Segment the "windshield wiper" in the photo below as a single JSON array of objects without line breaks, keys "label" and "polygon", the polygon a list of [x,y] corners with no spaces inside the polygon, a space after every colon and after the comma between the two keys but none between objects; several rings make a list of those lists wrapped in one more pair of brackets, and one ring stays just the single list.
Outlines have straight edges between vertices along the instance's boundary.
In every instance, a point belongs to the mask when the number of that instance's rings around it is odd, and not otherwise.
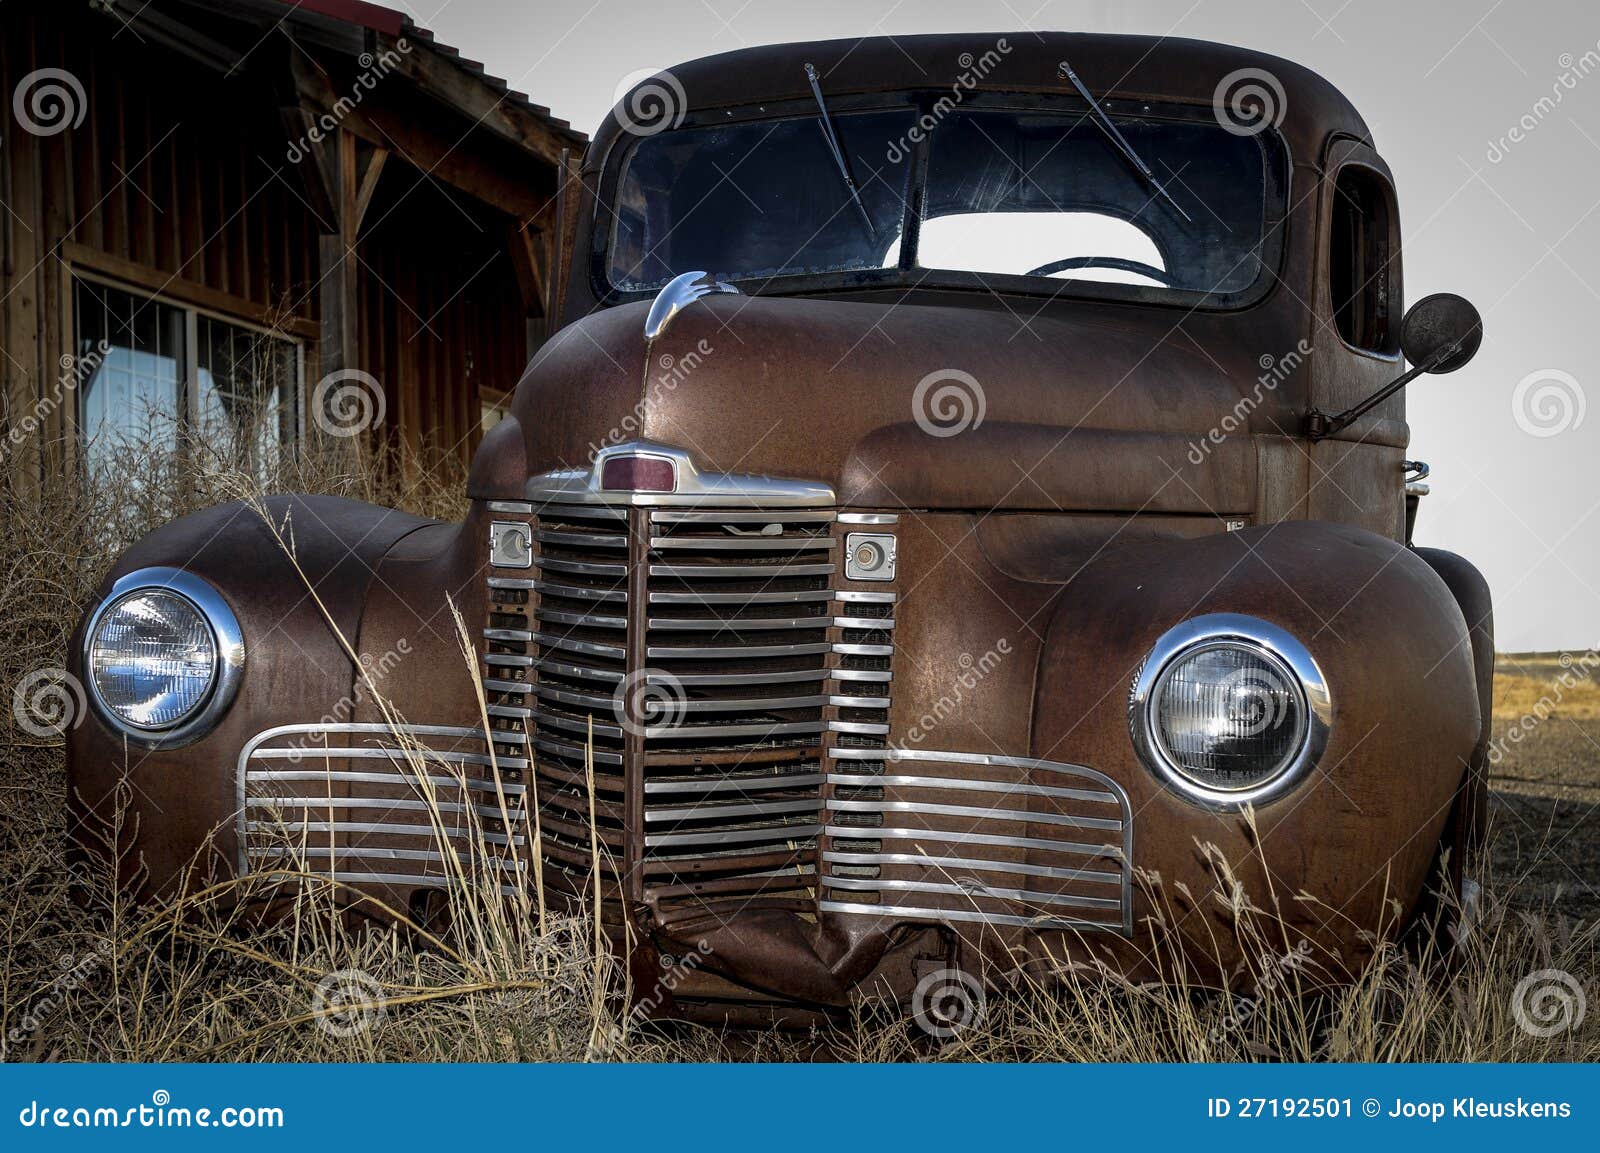
[{"label": "windshield wiper", "polygon": [[821,126],[839,172],[854,204],[860,214],[869,236],[875,243],[876,232],[871,219],[862,201],[837,137],[833,129],[816,70],[808,61],[804,68],[819,108]]},{"label": "windshield wiper", "polygon": [[1095,115],[1097,123],[1126,158],[1163,199],[1187,222],[1193,222],[1191,218],[1167,191],[1149,167],[1120,132],[1067,62],[1063,60],[1058,65],[1060,73],[1070,81]]}]

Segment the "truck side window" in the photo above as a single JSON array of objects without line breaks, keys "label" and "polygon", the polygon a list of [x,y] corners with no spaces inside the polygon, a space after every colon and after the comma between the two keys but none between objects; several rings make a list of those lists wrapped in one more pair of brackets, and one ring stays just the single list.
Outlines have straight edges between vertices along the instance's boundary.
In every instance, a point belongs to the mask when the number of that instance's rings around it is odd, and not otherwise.
[{"label": "truck side window", "polygon": [[1388,183],[1373,169],[1352,165],[1341,170],[1336,180],[1330,239],[1330,289],[1336,324],[1341,337],[1353,347],[1383,353],[1397,351],[1397,325],[1392,322],[1392,246],[1393,198]]}]

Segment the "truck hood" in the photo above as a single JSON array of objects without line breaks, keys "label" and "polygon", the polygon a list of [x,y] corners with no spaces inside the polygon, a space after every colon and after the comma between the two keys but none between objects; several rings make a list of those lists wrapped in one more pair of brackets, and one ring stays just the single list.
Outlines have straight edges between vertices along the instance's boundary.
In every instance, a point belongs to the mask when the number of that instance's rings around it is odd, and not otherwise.
[{"label": "truck hood", "polygon": [[1234,514],[1254,508],[1255,448],[1246,428],[1221,436],[1242,395],[1217,363],[1187,346],[1168,312],[1119,321],[936,305],[808,298],[711,295],[688,306],[652,341],[645,340],[646,303],[632,303],[593,314],[557,332],[524,372],[508,420],[488,438],[474,475],[474,495],[510,497],[517,477],[584,466],[606,445],[644,439],[685,449],[705,471],[822,481],[834,488],[840,504],[866,507],[975,508]]}]

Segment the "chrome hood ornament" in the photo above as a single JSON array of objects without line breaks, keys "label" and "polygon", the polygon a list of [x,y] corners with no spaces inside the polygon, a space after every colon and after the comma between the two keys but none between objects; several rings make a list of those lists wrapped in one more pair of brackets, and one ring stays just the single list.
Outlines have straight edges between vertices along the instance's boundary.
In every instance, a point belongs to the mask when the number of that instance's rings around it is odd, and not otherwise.
[{"label": "chrome hood ornament", "polygon": [[732,284],[722,280],[711,278],[705,271],[691,271],[678,275],[662,288],[652,303],[645,322],[644,334],[647,341],[652,341],[664,332],[676,316],[690,304],[708,294],[721,293],[740,294],[740,290]]}]

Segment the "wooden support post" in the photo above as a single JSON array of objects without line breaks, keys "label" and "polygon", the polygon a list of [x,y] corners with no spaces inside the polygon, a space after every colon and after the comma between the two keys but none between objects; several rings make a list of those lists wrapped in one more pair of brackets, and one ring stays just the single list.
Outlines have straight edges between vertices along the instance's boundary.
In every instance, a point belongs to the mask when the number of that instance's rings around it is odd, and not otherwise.
[{"label": "wooden support post", "polygon": [[322,235],[319,241],[321,322],[321,370],[324,378],[333,373],[359,367],[356,337],[358,266],[354,253],[357,231],[357,205],[356,144],[355,137],[340,128],[323,147],[327,148],[325,169],[331,176],[330,198],[336,209],[335,232]]}]

